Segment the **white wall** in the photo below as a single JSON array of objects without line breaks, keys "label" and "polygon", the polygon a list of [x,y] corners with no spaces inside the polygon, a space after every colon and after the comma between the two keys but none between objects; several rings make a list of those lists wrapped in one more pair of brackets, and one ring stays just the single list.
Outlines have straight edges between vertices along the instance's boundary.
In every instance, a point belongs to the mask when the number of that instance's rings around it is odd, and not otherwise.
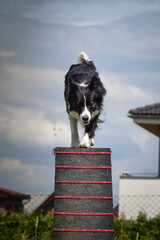
[{"label": "white wall", "polygon": [[120,178],[120,189],[119,210],[119,216],[123,215],[128,219],[136,219],[139,214],[139,212],[144,212],[148,215],[146,216],[152,218],[156,216],[158,214],[160,214],[160,178],[126,178],[122,177],[124,178]]}]

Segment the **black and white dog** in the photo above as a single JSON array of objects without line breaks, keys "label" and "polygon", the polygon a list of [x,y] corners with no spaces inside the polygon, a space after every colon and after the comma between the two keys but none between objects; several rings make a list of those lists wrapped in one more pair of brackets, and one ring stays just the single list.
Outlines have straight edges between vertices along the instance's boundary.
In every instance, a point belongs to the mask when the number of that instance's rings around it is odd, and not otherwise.
[{"label": "black and white dog", "polygon": [[[106,91],[101,81],[94,65],[87,54],[83,52],[81,52],[78,59],[79,63],[71,66],[65,77],[65,89],[64,94],[66,103],[66,107],[69,117],[71,129],[71,147],[85,147],[89,148],[89,147],[94,145],[94,141],[93,138],[95,134],[95,131],[97,127],[97,123],[101,121],[98,118],[102,109],[103,98],[106,93]],[[85,130],[84,135],[79,142],[79,137],[77,124],[78,120],[83,125]]]}]

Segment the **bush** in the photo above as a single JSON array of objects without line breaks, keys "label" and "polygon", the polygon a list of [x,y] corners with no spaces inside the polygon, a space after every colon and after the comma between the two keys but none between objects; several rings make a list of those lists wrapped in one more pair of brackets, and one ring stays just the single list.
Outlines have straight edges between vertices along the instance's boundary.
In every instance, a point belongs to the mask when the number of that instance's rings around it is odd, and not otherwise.
[{"label": "bush", "polygon": [[29,215],[25,213],[23,214],[19,214],[9,215],[5,213],[6,214],[0,215],[0,239],[3,240],[29,240],[27,239],[34,240],[52,240],[53,238],[53,214],[49,213],[44,219],[42,215],[37,216],[35,215]]},{"label": "bush", "polygon": [[123,217],[115,221],[115,239],[118,240],[122,240],[120,239],[127,240],[160,240],[160,215],[155,218],[151,219],[147,219],[146,215],[142,213],[140,213],[137,219],[138,220],[130,220],[128,221],[123,218]]},{"label": "bush", "polygon": [[[0,217],[0,239],[3,240],[29,240],[27,239],[34,240],[53,240],[53,214],[49,213],[44,219],[42,215],[37,216],[35,215],[29,215],[25,213],[23,214],[13,214],[15,215],[1,214]],[[136,220],[131,220],[127,221],[123,217],[115,221],[115,240],[160,240],[160,215],[155,218],[151,219],[147,219],[145,214],[141,213]]]}]

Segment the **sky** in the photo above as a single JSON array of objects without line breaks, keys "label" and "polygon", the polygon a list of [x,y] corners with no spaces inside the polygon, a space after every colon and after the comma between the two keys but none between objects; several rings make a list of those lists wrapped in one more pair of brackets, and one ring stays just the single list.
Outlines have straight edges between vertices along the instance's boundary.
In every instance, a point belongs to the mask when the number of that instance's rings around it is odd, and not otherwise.
[{"label": "sky", "polygon": [[[144,106],[160,102],[160,0],[154,0],[91,0],[51,0],[40,1],[34,0],[0,0],[0,186],[25,193],[39,193],[50,194],[54,189],[54,156],[52,152],[54,147],[70,147],[70,128],[64,100],[64,77],[70,66],[77,63],[78,54],[82,51],[86,52],[94,62],[100,77],[107,91],[104,103],[104,108],[100,118],[104,121],[96,132],[95,147],[111,148],[112,152],[113,194],[119,194],[119,178],[122,173],[158,173],[158,138],[145,130],[134,124],[132,120],[127,116],[130,109]],[[82,136],[84,130],[80,129]]]}]

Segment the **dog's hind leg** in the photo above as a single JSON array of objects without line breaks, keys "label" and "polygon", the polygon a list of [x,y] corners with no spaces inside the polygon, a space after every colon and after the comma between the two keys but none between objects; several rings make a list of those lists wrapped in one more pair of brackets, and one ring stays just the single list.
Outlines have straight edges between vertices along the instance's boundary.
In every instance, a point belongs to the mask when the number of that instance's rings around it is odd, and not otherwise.
[{"label": "dog's hind leg", "polygon": [[71,147],[79,147],[79,139],[78,128],[77,124],[78,120],[74,118],[69,114],[68,116],[69,116],[70,125],[71,129]]}]

